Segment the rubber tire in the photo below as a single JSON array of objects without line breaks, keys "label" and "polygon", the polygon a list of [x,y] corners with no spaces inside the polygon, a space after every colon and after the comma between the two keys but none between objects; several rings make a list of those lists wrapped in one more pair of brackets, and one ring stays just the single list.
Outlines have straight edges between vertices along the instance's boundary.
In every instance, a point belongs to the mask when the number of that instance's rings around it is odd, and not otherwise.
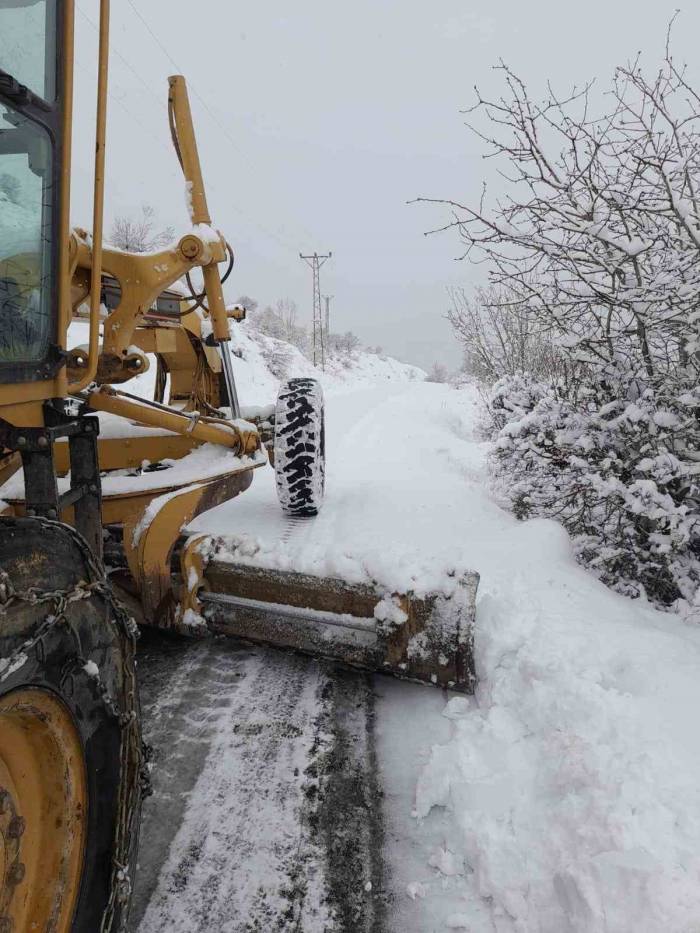
[{"label": "rubber tire", "polygon": [[325,486],[325,421],[323,392],[319,381],[309,378],[294,378],[282,384],[278,396],[275,414],[274,443],[274,465],[278,497],[284,511],[294,516],[315,516],[319,511],[323,501]]},{"label": "rubber tire", "polygon": [[[18,688],[37,687],[58,694],[70,711],[83,744],[87,772],[88,820],[84,864],[71,933],[95,933],[100,930],[111,889],[119,797],[124,779],[132,818],[130,845],[127,863],[132,890],[136,862],[141,801],[142,749],[139,727],[136,754],[129,752],[125,778],[121,771],[122,728],[103,702],[96,679],[88,675],[77,661],[76,642],[64,624],[52,627],[40,646],[27,651],[27,660],[0,683],[0,697]],[[76,583],[105,577],[101,565],[90,559],[88,544],[70,527],[46,519],[0,519],[0,568],[6,572],[17,592],[33,586],[42,591],[71,589]],[[94,592],[89,598],[68,604],[66,615],[80,637],[83,658],[98,664],[100,679],[121,713],[131,715],[139,726],[138,696],[127,689],[127,670],[133,673],[133,642],[108,599]],[[53,606],[14,603],[0,620],[0,659],[9,657],[32,636]],[[126,926],[129,898],[119,903],[106,930],[115,933]]]}]

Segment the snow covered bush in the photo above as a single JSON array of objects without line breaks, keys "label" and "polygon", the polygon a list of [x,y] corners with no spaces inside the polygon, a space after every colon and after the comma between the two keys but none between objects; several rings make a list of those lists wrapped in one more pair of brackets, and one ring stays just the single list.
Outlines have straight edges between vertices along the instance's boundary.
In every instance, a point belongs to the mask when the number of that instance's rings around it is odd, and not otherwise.
[{"label": "snow covered bush", "polygon": [[695,385],[673,396],[663,396],[622,376],[609,373],[606,380],[589,386],[573,405],[555,386],[527,383],[520,378],[503,380],[496,386],[491,400],[495,418],[501,422],[492,456],[496,490],[518,517],[549,516],[560,520],[572,536],[578,556],[607,583],[629,596],[644,595],[657,604],[695,613],[700,604],[697,596],[700,583],[700,516],[696,507],[700,496],[697,464],[685,455],[700,448],[697,414],[700,410],[700,389]]},{"label": "snow covered bush", "polygon": [[555,391],[555,386],[549,386],[545,383],[532,380],[528,376],[519,374],[504,377],[494,385],[489,395],[489,411],[494,427],[499,430],[510,422],[514,422],[532,412],[539,401],[547,394]]},{"label": "snow covered bush", "polygon": [[273,338],[268,338],[259,341],[260,351],[262,357],[270,372],[277,378],[281,380],[285,378],[289,375],[290,368],[292,361],[292,351],[290,345],[282,340]]},{"label": "snow covered bush", "polygon": [[506,195],[489,206],[486,191],[476,207],[447,201],[467,255],[489,266],[490,285],[471,302],[459,299],[451,317],[481,378],[497,382],[489,407],[497,438],[493,461],[501,494],[521,518],[536,515],[559,518],[572,534],[579,557],[611,585],[630,595],[645,595],[658,604],[688,610],[700,605],[700,541],[697,478],[700,464],[700,97],[674,60],[668,47],[660,71],[648,78],[636,62],[617,69],[607,99],[612,104],[597,115],[590,87],[559,97],[551,90],[538,102],[508,66],[500,65],[508,91],[498,99],[479,98],[472,112],[486,117],[486,128],[477,129],[512,186]]}]

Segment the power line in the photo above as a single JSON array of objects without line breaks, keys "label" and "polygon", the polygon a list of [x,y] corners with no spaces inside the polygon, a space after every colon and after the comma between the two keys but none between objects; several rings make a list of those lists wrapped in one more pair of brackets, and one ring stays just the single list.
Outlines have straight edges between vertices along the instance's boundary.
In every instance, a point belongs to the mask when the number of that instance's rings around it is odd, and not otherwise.
[{"label": "power line", "polygon": [[[130,118],[133,122],[139,126],[143,131],[169,154],[173,154],[164,141],[160,138],[128,108],[121,98],[115,96],[112,91],[108,91],[108,97],[112,103],[118,104]],[[77,66],[89,79],[95,78],[85,66],[76,60]],[[178,177],[173,167],[168,170],[174,177]]]},{"label": "power line", "polygon": [[[192,83],[188,80],[188,86],[223,134],[234,148],[249,165],[249,167],[253,168],[252,164],[233,138],[224,127],[210,108],[205,98],[200,94]],[[149,24],[132,1],[132,0],[127,1],[152,38],[179,74],[184,74],[183,70],[160,40]]]},{"label": "power line", "polygon": [[[264,236],[275,241],[284,251],[295,249],[293,244],[278,232],[267,228],[232,201],[228,191],[222,192],[216,184],[209,182],[211,190]],[[241,156],[253,171],[255,170],[253,165],[218,119],[202,96],[189,80],[188,86],[229,143]],[[149,94],[163,111],[167,112],[164,102],[156,95],[148,82],[110,40],[110,50],[131,72],[147,90]],[[127,0],[157,46],[178,73],[183,73],[181,68],[131,0]],[[121,99],[109,93],[110,100],[119,104],[132,120],[166,151],[170,153],[168,146],[125,105]],[[99,32],[99,27],[84,10],[78,7],[80,13],[95,31]],[[89,75],[87,69],[79,65],[82,71]]]},{"label": "power line", "polygon": [[[204,96],[200,94],[195,85],[188,79],[187,83],[193,95],[199,102],[222,134],[233,148],[237,152],[253,173],[257,172],[256,167],[234,138],[212,110]],[[136,6],[132,0],[127,0],[130,6],[160,50],[179,74],[184,74],[184,71],[174,58]],[[290,241],[286,241],[279,235],[262,226],[258,222],[250,221],[263,233],[271,237],[286,248],[292,249],[294,248]],[[301,228],[308,237],[313,237],[301,224]]]},{"label": "power line", "polygon": [[324,333],[323,319],[321,307],[320,276],[320,269],[333,254],[329,250],[329,253],[320,255],[316,253],[309,255],[298,254],[312,270],[313,290],[313,362],[315,366],[320,360],[321,365],[325,370]]},{"label": "power line", "polygon": [[[167,113],[167,109],[163,100],[157,96],[152,87],[148,82],[113,44],[110,39],[110,51],[122,62],[144,87],[157,105]],[[94,30],[99,34],[99,27],[89,15],[81,8],[79,4],[76,4],[78,11]]]}]

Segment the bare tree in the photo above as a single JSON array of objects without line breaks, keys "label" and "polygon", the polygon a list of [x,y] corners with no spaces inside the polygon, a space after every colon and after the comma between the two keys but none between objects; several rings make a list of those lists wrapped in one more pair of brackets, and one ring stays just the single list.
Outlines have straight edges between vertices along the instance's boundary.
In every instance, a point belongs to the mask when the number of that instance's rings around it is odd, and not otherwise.
[{"label": "bare tree", "polygon": [[250,296],[246,295],[241,295],[235,300],[235,304],[240,305],[245,308],[248,313],[254,313],[257,309],[259,304],[257,300]]},{"label": "bare tree", "polygon": [[426,381],[434,383],[447,383],[449,379],[449,373],[447,368],[442,362],[437,361],[434,362],[428,375]]},{"label": "bare tree", "polygon": [[297,323],[298,315],[298,308],[295,302],[289,298],[284,298],[277,301],[274,308],[269,306],[258,312],[252,319],[252,325],[259,333],[291,344],[303,353],[308,355],[309,345],[309,335],[305,328]]},{"label": "bare tree", "polygon": [[500,65],[508,92],[500,99],[479,98],[471,112],[486,116],[487,129],[474,131],[490,146],[491,155],[505,160],[504,174],[512,183],[508,196],[488,207],[485,188],[479,205],[440,201],[452,207],[453,219],[441,229],[456,228],[465,244],[465,256],[489,262],[491,285],[508,290],[514,312],[521,309],[581,361],[627,366],[647,381],[689,365],[697,366],[697,312],[700,296],[700,99],[667,49],[664,65],[651,80],[644,76],[637,61],[616,70],[609,98],[613,106],[599,117],[592,116],[589,86],[562,97],[550,90],[542,102],[535,101],[524,84],[505,64]]},{"label": "bare tree", "polygon": [[275,311],[277,315],[282,323],[283,330],[286,335],[285,339],[289,339],[290,337],[294,337],[299,328],[297,323],[298,317],[298,307],[295,301],[287,297],[278,300],[275,306]]},{"label": "bare tree", "polygon": [[451,304],[446,315],[462,347],[465,372],[488,384],[492,383],[505,376],[528,374],[536,379],[548,379],[566,376],[566,359],[554,344],[551,332],[544,328],[512,288],[502,286],[477,289],[471,297],[462,288],[450,288],[449,293]]},{"label": "bare tree", "polygon": [[140,216],[132,217],[121,215],[116,217],[110,231],[110,241],[113,246],[128,252],[143,253],[162,249],[168,245],[175,237],[174,227],[166,227],[158,231],[155,210],[151,205],[142,204]]}]

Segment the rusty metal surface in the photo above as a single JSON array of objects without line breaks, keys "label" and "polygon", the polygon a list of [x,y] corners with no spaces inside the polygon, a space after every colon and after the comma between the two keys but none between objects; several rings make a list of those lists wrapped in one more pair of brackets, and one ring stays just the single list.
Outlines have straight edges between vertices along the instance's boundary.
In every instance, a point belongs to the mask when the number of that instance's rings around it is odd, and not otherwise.
[{"label": "rusty metal surface", "polygon": [[421,597],[411,594],[393,594],[393,602],[405,614],[405,622],[398,624],[381,620],[376,608],[386,597],[386,593],[369,584],[350,584],[345,581],[212,560],[205,568],[204,588],[200,595],[206,620],[212,631],[341,661],[351,665],[467,692],[473,692],[475,680],[473,656],[473,631],[478,574],[467,572],[454,579],[454,592],[448,596],[436,593]]},{"label": "rusty metal surface", "polygon": [[183,526],[192,521],[194,517],[243,492],[252,482],[253,471],[249,469],[220,476],[206,483],[197,483],[167,494],[144,528],[144,511],[134,512],[124,521],[123,546],[130,570],[140,595],[145,619],[151,624],[164,628],[177,627],[181,621],[179,593],[173,589],[171,574],[171,556]]}]

